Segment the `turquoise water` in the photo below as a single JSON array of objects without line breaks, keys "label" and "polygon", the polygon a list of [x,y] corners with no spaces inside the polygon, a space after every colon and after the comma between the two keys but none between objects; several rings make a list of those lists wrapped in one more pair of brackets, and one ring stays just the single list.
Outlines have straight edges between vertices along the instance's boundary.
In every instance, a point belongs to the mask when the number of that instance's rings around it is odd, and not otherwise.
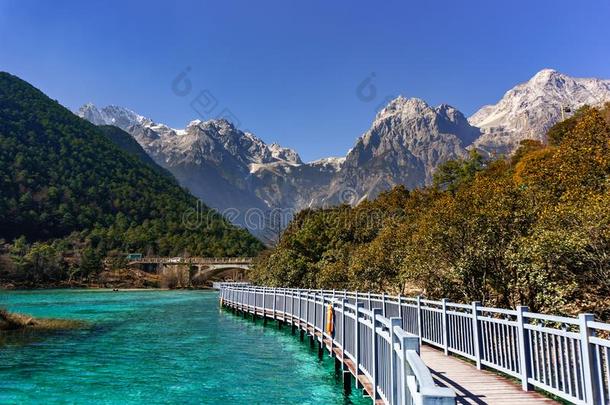
[{"label": "turquoise water", "polygon": [[260,320],[255,323],[219,309],[217,293],[201,291],[138,291],[130,292],[54,290],[27,292],[0,292],[0,306],[6,306],[11,310],[43,317],[56,317],[86,320],[91,324],[85,329],[49,333],[10,339],[0,346],[0,403],[184,403],[263,404],[370,404],[356,389],[349,398],[343,394],[341,380],[335,376],[332,358],[319,360],[307,341],[303,343],[286,328],[280,331],[275,324],[269,323],[265,328]]}]

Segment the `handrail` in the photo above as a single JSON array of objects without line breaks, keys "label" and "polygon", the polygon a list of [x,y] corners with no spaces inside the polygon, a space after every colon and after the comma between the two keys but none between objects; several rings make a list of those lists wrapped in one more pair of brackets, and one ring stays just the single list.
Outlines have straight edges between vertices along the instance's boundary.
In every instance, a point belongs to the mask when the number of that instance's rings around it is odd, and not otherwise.
[{"label": "handrail", "polygon": [[217,263],[221,264],[228,263],[251,264],[254,258],[250,257],[180,257],[143,257],[141,258],[132,260],[129,262],[134,264],[141,263],[156,263],[179,264],[194,264]]},{"label": "handrail", "polygon": [[[452,389],[436,386],[428,369],[419,356],[419,337],[402,330],[402,319],[398,317],[385,317],[380,308],[364,309],[359,302],[349,304],[348,299],[330,292],[294,289],[276,289],[233,283],[216,283],[215,287],[219,289],[222,304],[238,309],[244,312],[280,320],[301,328],[314,338],[319,340],[321,349],[324,345],[331,353],[343,362],[344,368],[354,375],[359,383],[358,375],[362,375],[370,384],[364,388],[375,401],[379,400],[386,404],[455,404],[455,394]],[[327,310],[332,307],[334,328],[331,332],[325,327],[328,320]],[[354,363],[354,370],[346,365],[349,359]]]},{"label": "handrail", "polygon": [[447,355],[453,353],[474,361],[477,367],[494,369],[521,380],[523,390],[539,389],[576,404],[610,404],[610,324],[596,321],[592,314],[582,314],[577,317],[558,316],[531,312],[527,306],[519,306],[515,309],[484,307],[477,302],[468,304],[424,299],[420,297],[408,297],[340,290],[296,290],[284,288],[250,287],[256,290],[280,296],[291,296],[296,291],[311,302],[321,295],[325,299],[345,300],[345,306],[352,317],[356,306],[361,306],[358,312],[365,322],[373,316],[373,309],[378,309],[386,319],[399,318],[401,329],[407,333],[417,336],[421,343],[441,348]]}]

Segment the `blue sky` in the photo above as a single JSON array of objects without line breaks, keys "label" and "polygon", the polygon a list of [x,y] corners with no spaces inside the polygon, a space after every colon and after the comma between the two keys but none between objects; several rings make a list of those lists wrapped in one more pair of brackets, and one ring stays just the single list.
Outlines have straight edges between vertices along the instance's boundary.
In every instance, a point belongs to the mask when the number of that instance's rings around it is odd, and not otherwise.
[{"label": "blue sky", "polygon": [[[72,110],[89,101],[99,105],[114,104],[126,106],[159,122],[180,128],[193,119],[232,114],[243,129],[252,131],[267,142],[276,142],[296,149],[305,160],[344,154],[369,126],[379,105],[392,95],[418,96],[431,104],[449,103],[469,115],[483,104],[496,102],[509,87],[526,80],[542,68],[551,67],[571,75],[610,78],[610,1],[575,2],[571,1],[390,1],[173,1],[161,2],[147,1],[56,1],[0,0],[0,68],[27,80]],[[172,90],[172,80],[189,67],[190,93],[181,96]],[[199,115],[190,105],[204,90],[216,100]],[[359,84],[371,77],[376,93],[357,92]]]}]

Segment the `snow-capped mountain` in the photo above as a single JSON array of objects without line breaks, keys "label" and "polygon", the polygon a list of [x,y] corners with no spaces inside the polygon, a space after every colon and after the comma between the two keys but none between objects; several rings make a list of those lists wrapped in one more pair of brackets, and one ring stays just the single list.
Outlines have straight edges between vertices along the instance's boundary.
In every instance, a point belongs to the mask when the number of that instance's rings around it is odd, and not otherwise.
[{"label": "snow-capped mountain", "polygon": [[276,144],[268,144],[253,134],[241,131],[225,120],[192,121],[183,129],[174,129],[119,106],[110,106],[99,109],[92,104],[85,104],[77,114],[95,124],[116,125],[132,135],[156,163],[169,170],[179,182],[207,204],[223,212],[229,211],[232,220],[262,236],[266,226],[257,215],[247,218],[252,208],[266,211],[277,208],[294,212],[304,208],[343,203],[356,203],[399,184],[412,188],[430,184],[435,169],[445,161],[464,156],[471,147],[489,152],[512,153],[518,146],[520,141],[527,138],[544,140],[546,130],[564,116],[584,104],[597,105],[610,100],[610,80],[573,78],[546,68],[527,81],[509,90],[497,104],[485,106],[468,119],[457,109],[446,104],[433,107],[421,99],[398,97],[377,114],[369,130],[359,137],[345,157],[332,157],[304,163],[296,151]]},{"label": "snow-capped mountain", "polygon": [[497,104],[484,106],[468,119],[471,124],[480,128],[483,132],[482,136],[474,143],[476,147],[490,152],[511,153],[518,147],[520,141],[526,139],[535,139],[544,141],[546,132],[550,127],[575,110],[586,104],[596,106],[610,100],[610,80],[602,80],[594,78],[573,78],[551,69],[544,69],[539,72],[528,81],[518,85],[506,92],[502,99]]},{"label": "snow-capped mountain", "polygon": [[113,125],[123,129],[127,128],[133,125],[144,125],[146,126],[153,125],[152,121],[125,108],[118,106],[107,106],[99,110],[93,103],[89,103],[82,106],[77,114],[96,125]]},{"label": "snow-capped mountain", "polygon": [[[256,227],[262,228],[264,224],[258,224],[260,216],[251,209],[265,211],[278,207],[303,207],[302,195],[310,188],[325,187],[336,170],[336,164],[321,168],[318,162],[306,165],[294,150],[275,144],[267,144],[253,134],[239,130],[226,120],[192,121],[183,129],[174,129],[141,116],[130,110],[116,106],[110,106],[99,109],[92,104],[86,104],[78,111],[78,115],[98,125],[116,125],[132,135],[157,164],[169,170],[181,184],[210,206],[229,215],[235,223],[247,226],[256,232]],[[249,219],[248,212],[253,213]]]},{"label": "snow-capped mountain", "polygon": [[162,124],[157,123],[130,110],[119,106],[109,106],[99,109],[91,102],[79,108],[78,115],[97,125],[114,125],[132,134],[141,145],[155,154],[168,147],[175,151],[193,153],[197,152],[201,156],[210,157],[214,160],[222,159],[221,154],[226,152],[244,165],[283,162],[297,164],[302,164],[300,157],[294,150],[275,144],[268,145],[260,139],[250,133],[238,130],[229,122],[223,119],[206,121],[196,120],[189,122],[185,129],[174,129]]}]

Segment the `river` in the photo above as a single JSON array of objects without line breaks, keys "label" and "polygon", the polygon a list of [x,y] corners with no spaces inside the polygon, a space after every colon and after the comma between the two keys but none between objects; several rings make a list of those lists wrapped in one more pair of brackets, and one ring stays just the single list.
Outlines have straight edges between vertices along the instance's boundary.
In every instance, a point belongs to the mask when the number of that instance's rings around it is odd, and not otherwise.
[{"label": "river", "polygon": [[0,291],[0,305],[14,311],[41,317],[53,317],[85,320],[91,324],[88,328],[13,338],[0,344],[0,403],[162,403],[255,404],[371,404],[356,388],[348,398],[343,393],[341,380],[335,376],[332,358],[318,360],[316,351],[290,334],[290,328],[278,329],[274,322],[264,327],[259,319],[256,324],[219,308],[217,292],[208,291],[129,291],[121,292],[86,290],[45,290],[41,291]]}]

